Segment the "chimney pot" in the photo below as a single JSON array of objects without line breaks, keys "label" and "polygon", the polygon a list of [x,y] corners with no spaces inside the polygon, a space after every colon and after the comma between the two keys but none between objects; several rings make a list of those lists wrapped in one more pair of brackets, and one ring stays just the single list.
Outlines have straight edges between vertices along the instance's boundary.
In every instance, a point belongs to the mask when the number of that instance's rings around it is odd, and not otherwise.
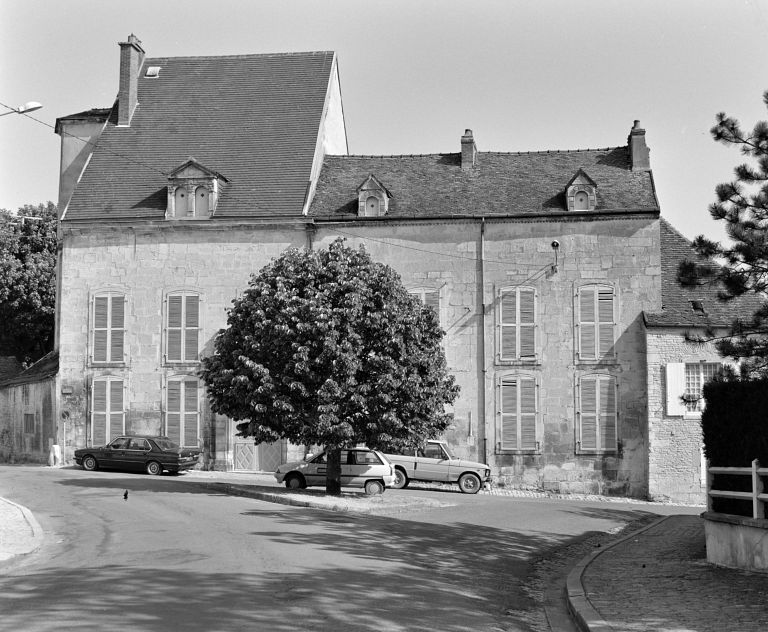
[{"label": "chimney pot", "polygon": [[126,42],[118,43],[121,49],[120,58],[120,69],[118,101],[118,126],[129,126],[137,103],[138,78],[145,54],[140,41],[135,35],[131,33]]},{"label": "chimney pot", "polygon": [[473,133],[471,129],[466,129],[464,134],[461,138],[461,166],[462,170],[470,170],[475,166],[477,157],[477,148],[473,137]]}]

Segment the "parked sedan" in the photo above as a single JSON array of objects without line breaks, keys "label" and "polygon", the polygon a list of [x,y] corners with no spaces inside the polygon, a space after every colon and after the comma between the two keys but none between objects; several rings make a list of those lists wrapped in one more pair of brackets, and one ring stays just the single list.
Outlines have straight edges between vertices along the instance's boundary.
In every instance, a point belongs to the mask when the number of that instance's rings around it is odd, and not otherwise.
[{"label": "parked sedan", "polygon": [[[386,487],[393,486],[395,479],[393,466],[381,452],[364,448],[353,448],[341,450],[341,486],[346,487],[363,487],[366,494],[371,495],[383,493]],[[284,482],[288,489],[300,489],[309,486],[318,486],[325,485],[327,472],[327,451],[316,455],[310,455],[301,461],[279,465],[274,475],[278,483]]]},{"label": "parked sedan", "polygon": [[393,487],[400,489],[407,487],[410,481],[445,482],[456,482],[463,493],[474,494],[479,491],[483,483],[491,483],[490,466],[482,463],[456,458],[451,452],[445,441],[429,440],[425,447],[402,454],[387,454],[386,457],[391,461],[395,468],[396,481]]},{"label": "parked sedan", "polygon": [[174,473],[194,468],[198,461],[200,450],[196,448],[182,448],[167,437],[138,435],[117,437],[106,446],[77,449],[74,454],[75,462],[87,471],[102,469],[111,469],[131,471],[142,471],[152,475],[160,475],[164,470]]}]

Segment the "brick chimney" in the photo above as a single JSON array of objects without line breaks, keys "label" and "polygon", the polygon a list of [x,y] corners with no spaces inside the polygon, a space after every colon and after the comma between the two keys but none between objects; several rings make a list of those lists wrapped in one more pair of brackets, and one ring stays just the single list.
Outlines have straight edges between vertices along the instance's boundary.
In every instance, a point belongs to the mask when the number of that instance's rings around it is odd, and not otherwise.
[{"label": "brick chimney", "polygon": [[120,42],[120,74],[118,100],[118,126],[129,126],[137,103],[137,96],[138,78],[145,54],[140,41],[135,35],[131,34],[126,42]]},{"label": "brick chimney", "polygon": [[476,162],[477,154],[477,150],[472,131],[471,129],[466,129],[464,134],[461,138],[461,166],[462,170],[469,170],[473,168]]},{"label": "brick chimney", "polygon": [[631,171],[637,171],[650,170],[649,148],[647,147],[645,139],[645,129],[641,128],[639,120],[635,120],[632,128],[628,137],[628,144],[630,153]]}]

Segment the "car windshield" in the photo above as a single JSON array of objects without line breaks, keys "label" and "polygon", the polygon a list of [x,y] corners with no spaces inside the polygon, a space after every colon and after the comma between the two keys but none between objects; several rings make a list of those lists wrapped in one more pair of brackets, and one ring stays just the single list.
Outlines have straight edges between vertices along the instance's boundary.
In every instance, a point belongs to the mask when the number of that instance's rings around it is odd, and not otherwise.
[{"label": "car windshield", "polygon": [[165,438],[156,438],[155,442],[160,449],[164,451],[171,451],[178,450],[180,446],[175,443],[169,439]]}]

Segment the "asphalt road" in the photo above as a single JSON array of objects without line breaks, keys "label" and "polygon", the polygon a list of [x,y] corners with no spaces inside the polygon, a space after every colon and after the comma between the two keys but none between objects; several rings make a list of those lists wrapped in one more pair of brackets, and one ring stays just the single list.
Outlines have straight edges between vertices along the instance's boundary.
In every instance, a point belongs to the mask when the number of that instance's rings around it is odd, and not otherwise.
[{"label": "asphalt road", "polygon": [[[184,477],[161,477],[64,469],[0,467],[0,494],[30,508],[46,533],[43,547],[22,564],[9,567],[0,577],[0,631],[107,630],[304,631],[537,631],[550,629],[542,607],[544,586],[535,562],[589,532],[614,530],[661,507],[635,504],[574,502],[414,490],[389,490],[385,493],[450,499],[452,506],[391,516],[367,516],[302,508],[222,495],[184,481]],[[668,513],[681,513],[679,506]]]}]

